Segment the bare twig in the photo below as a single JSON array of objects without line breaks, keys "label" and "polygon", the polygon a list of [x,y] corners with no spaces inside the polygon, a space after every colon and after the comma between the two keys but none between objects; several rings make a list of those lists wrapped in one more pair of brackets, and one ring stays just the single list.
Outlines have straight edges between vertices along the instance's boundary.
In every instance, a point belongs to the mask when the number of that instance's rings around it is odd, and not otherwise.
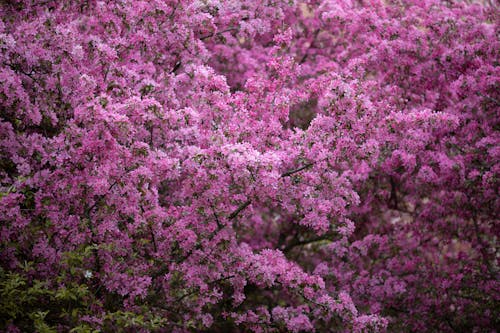
[{"label": "bare twig", "polygon": [[239,30],[239,27],[235,27],[237,26],[233,27],[230,27],[226,29],[203,36],[198,39],[203,40],[204,40],[223,33],[231,31],[235,31]]},{"label": "bare twig", "polygon": [[[175,299],[174,303],[176,303],[189,296],[195,294],[199,292],[199,289],[196,289],[183,295]],[[224,277],[207,283],[208,285],[212,285],[232,278],[236,276],[234,275],[229,275],[231,276]]]},{"label": "bare twig", "polygon": [[391,175],[390,177],[391,195],[390,194],[389,204],[389,208],[391,208],[397,210],[398,210],[398,199],[396,187],[396,183],[393,177]]},{"label": "bare twig", "polygon": [[181,61],[177,61],[174,66],[172,70],[171,69],[171,73],[176,73],[177,70],[181,67],[182,63]]},{"label": "bare twig", "polygon": [[291,170],[286,172],[282,174],[281,173],[281,178],[287,177],[299,172],[308,168],[314,165],[314,163],[309,163],[307,164],[302,166],[296,169]]},{"label": "bare twig", "polygon": [[[234,211],[229,215],[228,219],[231,220],[236,218],[240,212],[244,210],[246,208],[251,204],[251,200],[249,199],[243,203]],[[307,164],[295,169],[287,171],[279,176],[282,178],[287,177],[304,170],[315,164],[313,163],[309,163]]]},{"label": "bare twig", "polygon": [[327,234],[309,239],[302,240],[298,240],[296,239],[286,246],[283,250],[284,253],[288,252],[294,248],[298,246],[301,246],[310,244],[322,241],[334,241],[333,237],[337,234],[335,234],[329,233],[331,234]]},{"label": "bare twig", "polygon": [[500,106],[500,101],[490,96],[486,95],[485,95],[478,93],[479,96],[487,99],[496,104]]},{"label": "bare twig", "polygon": [[251,204],[251,200],[248,200],[243,203],[234,211],[229,215],[228,219],[231,220],[237,217],[239,213],[249,206]]},{"label": "bare twig", "polygon": [[214,204],[210,201],[209,200],[212,210],[213,214],[217,224],[218,230],[221,230],[223,227],[222,223],[221,223],[219,218],[216,212],[216,210]]}]

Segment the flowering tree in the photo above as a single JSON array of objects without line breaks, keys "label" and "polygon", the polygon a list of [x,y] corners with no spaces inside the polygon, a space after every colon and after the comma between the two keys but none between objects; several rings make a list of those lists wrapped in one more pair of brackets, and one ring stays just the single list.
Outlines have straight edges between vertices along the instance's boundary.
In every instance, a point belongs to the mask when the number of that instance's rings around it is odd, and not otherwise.
[{"label": "flowering tree", "polygon": [[302,331],[492,331],[499,326],[500,291],[498,257],[499,214],[500,128],[499,11],[492,5],[433,0],[217,1],[152,0],[146,1],[9,1],[0,4],[0,329],[12,332],[37,331],[41,332],[148,331],[170,332],[211,331],[297,332]]}]

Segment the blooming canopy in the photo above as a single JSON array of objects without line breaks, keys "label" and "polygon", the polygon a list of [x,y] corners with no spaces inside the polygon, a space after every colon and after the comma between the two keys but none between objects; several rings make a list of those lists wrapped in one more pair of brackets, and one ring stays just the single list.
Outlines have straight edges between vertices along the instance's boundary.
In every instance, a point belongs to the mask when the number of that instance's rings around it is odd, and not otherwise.
[{"label": "blooming canopy", "polygon": [[500,291],[498,262],[500,141],[499,10],[492,4],[429,0],[189,1],[181,0],[35,1],[9,0],[0,4],[0,329],[10,332],[104,331],[143,332],[245,331],[266,332],[492,331],[499,326]]}]

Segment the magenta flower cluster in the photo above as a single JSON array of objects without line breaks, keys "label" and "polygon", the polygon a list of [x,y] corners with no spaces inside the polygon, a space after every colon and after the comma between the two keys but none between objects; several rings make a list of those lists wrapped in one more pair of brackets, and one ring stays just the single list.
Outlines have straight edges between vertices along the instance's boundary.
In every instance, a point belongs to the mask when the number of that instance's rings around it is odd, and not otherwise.
[{"label": "magenta flower cluster", "polygon": [[10,0],[0,3],[0,330],[10,332],[494,332],[500,325],[499,215],[500,131],[500,10],[494,3],[428,0],[147,0]]}]

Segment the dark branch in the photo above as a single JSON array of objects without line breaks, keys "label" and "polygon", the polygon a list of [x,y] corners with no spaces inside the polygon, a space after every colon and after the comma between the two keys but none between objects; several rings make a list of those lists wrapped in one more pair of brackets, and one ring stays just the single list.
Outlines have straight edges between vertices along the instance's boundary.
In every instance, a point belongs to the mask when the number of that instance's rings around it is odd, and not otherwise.
[{"label": "dark branch", "polygon": [[331,234],[327,234],[309,239],[303,240],[298,240],[296,239],[291,242],[286,246],[283,250],[285,253],[290,251],[294,248],[298,246],[301,246],[314,243],[316,242],[325,241],[335,241],[334,237],[336,234],[329,233]]},{"label": "dark branch", "polygon": [[[246,208],[251,204],[251,200],[248,200],[243,203],[234,211],[229,215],[228,219],[231,220],[236,218],[240,212],[244,210]],[[281,174],[281,178],[287,177],[306,169],[315,164],[313,163],[309,163],[305,165],[296,169],[291,170]]]},{"label": "dark branch", "polygon": [[248,200],[247,201],[243,203],[233,212],[228,216],[229,220],[231,220],[237,217],[237,215],[251,204],[251,202],[252,201]]},{"label": "dark branch", "polygon": [[[217,32],[211,33],[207,35],[203,36],[198,39],[203,40],[204,40],[214,36],[217,35],[219,35],[223,33],[236,30],[237,31],[238,31],[240,27],[238,26],[233,26]],[[240,20],[243,21],[248,21],[249,19],[249,17],[244,17]]]},{"label": "dark branch", "polygon": [[176,73],[176,71],[180,68],[182,63],[181,61],[177,61],[174,66],[172,70],[171,69],[171,73]]},{"label": "dark branch", "polygon": [[286,172],[282,174],[281,175],[282,178],[287,177],[299,172],[308,168],[314,165],[314,163],[309,163],[305,165],[296,169],[291,170]]},{"label": "dark branch", "polygon": [[222,223],[221,223],[219,218],[216,212],[216,210],[214,205],[210,200],[209,202],[212,209],[213,214],[217,224],[218,230],[221,230],[223,227]]},{"label": "dark branch", "polygon": [[[174,300],[174,303],[176,303],[187,297],[195,294],[199,292],[199,289],[196,289],[181,296]],[[225,277],[206,283],[209,285],[213,285],[235,277],[235,275],[231,275],[226,277]]]},{"label": "dark branch", "polygon": [[393,177],[391,176],[390,175],[390,180],[391,192],[389,200],[389,208],[396,209],[394,210],[399,210],[398,205],[399,204],[398,201],[397,191],[396,187],[397,187],[396,183]]},{"label": "dark branch", "polygon": [[486,95],[485,95],[478,93],[479,96],[487,99],[492,102],[493,102],[498,105],[500,106],[500,101],[499,101],[496,99],[490,96]]},{"label": "dark branch", "polygon": [[216,35],[219,35],[223,33],[236,30],[236,31],[239,30],[239,27],[229,27],[231,28],[224,29],[224,30],[213,33],[203,36],[198,39],[203,40],[204,40],[212,37]]}]

